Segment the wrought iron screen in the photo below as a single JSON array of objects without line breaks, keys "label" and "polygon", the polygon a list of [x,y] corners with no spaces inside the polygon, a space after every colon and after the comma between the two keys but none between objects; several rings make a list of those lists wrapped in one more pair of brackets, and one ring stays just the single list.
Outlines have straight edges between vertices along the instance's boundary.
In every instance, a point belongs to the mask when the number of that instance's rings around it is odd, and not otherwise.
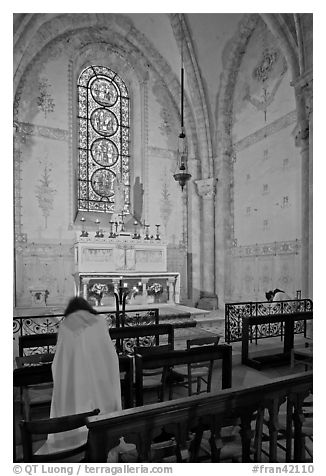
[{"label": "wrought iron screen", "polygon": [[123,80],[113,71],[105,66],[93,66],[88,67],[82,71],[78,79],[78,139],[79,161],[78,196],[78,210],[87,211],[114,212],[116,202],[119,201],[119,208],[125,212],[129,213],[130,201],[129,162],[129,97],[127,88]]},{"label": "wrought iron screen", "polygon": [[[54,314],[56,315],[39,316],[17,317],[13,318],[13,330],[14,354],[18,355],[18,345],[19,337],[25,335],[57,333],[60,323],[64,318],[64,314]],[[136,310],[131,309],[123,312],[121,311],[103,312],[107,322],[108,329],[112,327],[125,327],[141,325],[151,325],[159,323],[159,311],[156,307],[152,309]],[[135,342],[131,339],[125,339],[123,343],[119,342],[123,347],[123,352],[127,354],[131,354],[135,345],[147,346],[156,345],[155,337],[150,336],[146,337],[142,337],[140,341]],[[24,350],[24,355],[29,355],[37,353],[52,352],[56,351],[54,347],[31,347]]]},{"label": "wrought iron screen", "polygon": [[[268,302],[252,302],[230,303],[225,304],[225,340],[227,343],[241,341],[242,337],[242,317],[267,316],[271,314],[288,314],[312,311],[313,305],[311,299],[302,299],[300,300],[295,300]],[[283,323],[268,323],[255,326],[253,333],[254,340],[270,337],[283,336]],[[302,320],[295,323],[295,334],[305,333],[305,324]]]}]

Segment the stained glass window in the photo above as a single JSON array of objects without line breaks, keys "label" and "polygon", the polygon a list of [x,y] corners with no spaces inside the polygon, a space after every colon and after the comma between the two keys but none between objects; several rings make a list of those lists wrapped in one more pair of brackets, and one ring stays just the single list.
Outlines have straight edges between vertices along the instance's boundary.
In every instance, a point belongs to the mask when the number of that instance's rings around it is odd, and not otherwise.
[{"label": "stained glass window", "polygon": [[114,212],[116,199],[121,201],[116,191],[123,189],[123,202],[122,206],[125,213],[129,213],[130,201],[129,158],[129,100],[128,91],[124,82],[115,72],[106,67],[92,65],[82,71],[78,79],[78,155],[78,210],[83,211]]}]

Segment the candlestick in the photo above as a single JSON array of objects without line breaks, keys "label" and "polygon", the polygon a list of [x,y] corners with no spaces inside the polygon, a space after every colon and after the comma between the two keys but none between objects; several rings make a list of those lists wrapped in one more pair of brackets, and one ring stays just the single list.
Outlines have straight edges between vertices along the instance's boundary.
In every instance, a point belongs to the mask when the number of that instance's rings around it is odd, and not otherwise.
[{"label": "candlestick", "polygon": [[134,225],[134,233],[132,238],[135,239],[137,239],[137,223],[135,220]]},{"label": "candlestick", "polygon": [[151,225],[145,224],[146,232],[145,238],[143,239],[148,240],[150,240],[149,233],[149,226]]},{"label": "candlestick", "polygon": [[95,237],[98,237],[102,238],[104,236],[102,232],[99,227],[100,223],[101,223],[99,219],[97,218],[95,222],[98,227],[98,230],[96,232]]},{"label": "candlestick", "polygon": [[80,220],[82,224],[82,230],[80,236],[82,237],[86,237],[88,236],[88,232],[86,231],[84,227],[85,225],[85,219],[83,216]]},{"label": "candlestick", "polygon": [[113,227],[114,221],[110,221],[109,224],[110,222],[110,231],[109,238],[115,238],[116,236],[116,235],[113,231]]},{"label": "candlestick", "polygon": [[155,240],[156,238],[156,240],[160,240],[159,229],[160,225],[158,224],[156,225],[155,225],[157,229],[156,236]]}]

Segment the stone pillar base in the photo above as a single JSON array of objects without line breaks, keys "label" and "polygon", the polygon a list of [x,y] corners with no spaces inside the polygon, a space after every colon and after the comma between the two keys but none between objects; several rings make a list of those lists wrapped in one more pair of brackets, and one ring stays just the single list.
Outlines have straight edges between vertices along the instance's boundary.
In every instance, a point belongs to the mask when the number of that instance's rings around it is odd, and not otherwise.
[{"label": "stone pillar base", "polygon": [[206,310],[213,310],[218,309],[218,299],[216,295],[212,294],[208,295],[209,294],[202,294],[196,306],[198,308]]}]

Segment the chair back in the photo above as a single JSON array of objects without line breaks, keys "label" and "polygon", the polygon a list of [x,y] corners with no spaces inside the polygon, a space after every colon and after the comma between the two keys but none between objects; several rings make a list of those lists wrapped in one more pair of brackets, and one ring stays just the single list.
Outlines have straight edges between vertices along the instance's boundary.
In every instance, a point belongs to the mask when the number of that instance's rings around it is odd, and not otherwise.
[{"label": "chair back", "polygon": [[98,408],[92,411],[74,415],[63,416],[63,417],[29,421],[24,420],[20,422],[23,448],[23,462],[27,463],[36,462],[61,462],[68,458],[70,458],[86,451],[87,443],[75,448],[64,450],[59,452],[39,455],[35,454],[33,450],[33,435],[45,435],[62,432],[70,431],[85,426],[87,417],[98,415],[100,411]]},{"label": "chair back", "polygon": [[164,337],[164,339],[171,348],[174,349],[174,327],[170,324],[159,324],[155,325],[139,325],[115,328],[110,328],[109,332],[112,340],[116,340],[116,349],[119,354],[123,353],[134,354],[135,352],[135,348],[142,347],[148,347],[152,349],[157,346],[160,346],[162,342],[160,337]]},{"label": "chair back", "polygon": [[19,356],[24,357],[25,349],[38,348],[45,348],[46,353],[51,353],[52,348],[56,345],[57,341],[57,333],[43,333],[39,334],[24,335],[19,337]]},{"label": "chair back", "polygon": [[188,350],[193,347],[197,347],[205,345],[218,345],[220,338],[220,336],[215,335],[213,336],[203,337],[188,339],[187,342],[187,348]]},{"label": "chair back", "polygon": [[194,348],[187,350],[171,350],[163,352],[146,353],[140,354],[135,354],[135,372],[136,406],[143,406],[143,379],[147,372],[159,369],[162,375],[161,386],[162,386],[161,393],[164,399],[165,390],[169,387],[170,381],[169,376],[171,373],[171,368],[175,366],[214,361],[222,359],[222,388],[229,388],[232,384],[232,347],[225,345],[210,345],[199,348]]}]

